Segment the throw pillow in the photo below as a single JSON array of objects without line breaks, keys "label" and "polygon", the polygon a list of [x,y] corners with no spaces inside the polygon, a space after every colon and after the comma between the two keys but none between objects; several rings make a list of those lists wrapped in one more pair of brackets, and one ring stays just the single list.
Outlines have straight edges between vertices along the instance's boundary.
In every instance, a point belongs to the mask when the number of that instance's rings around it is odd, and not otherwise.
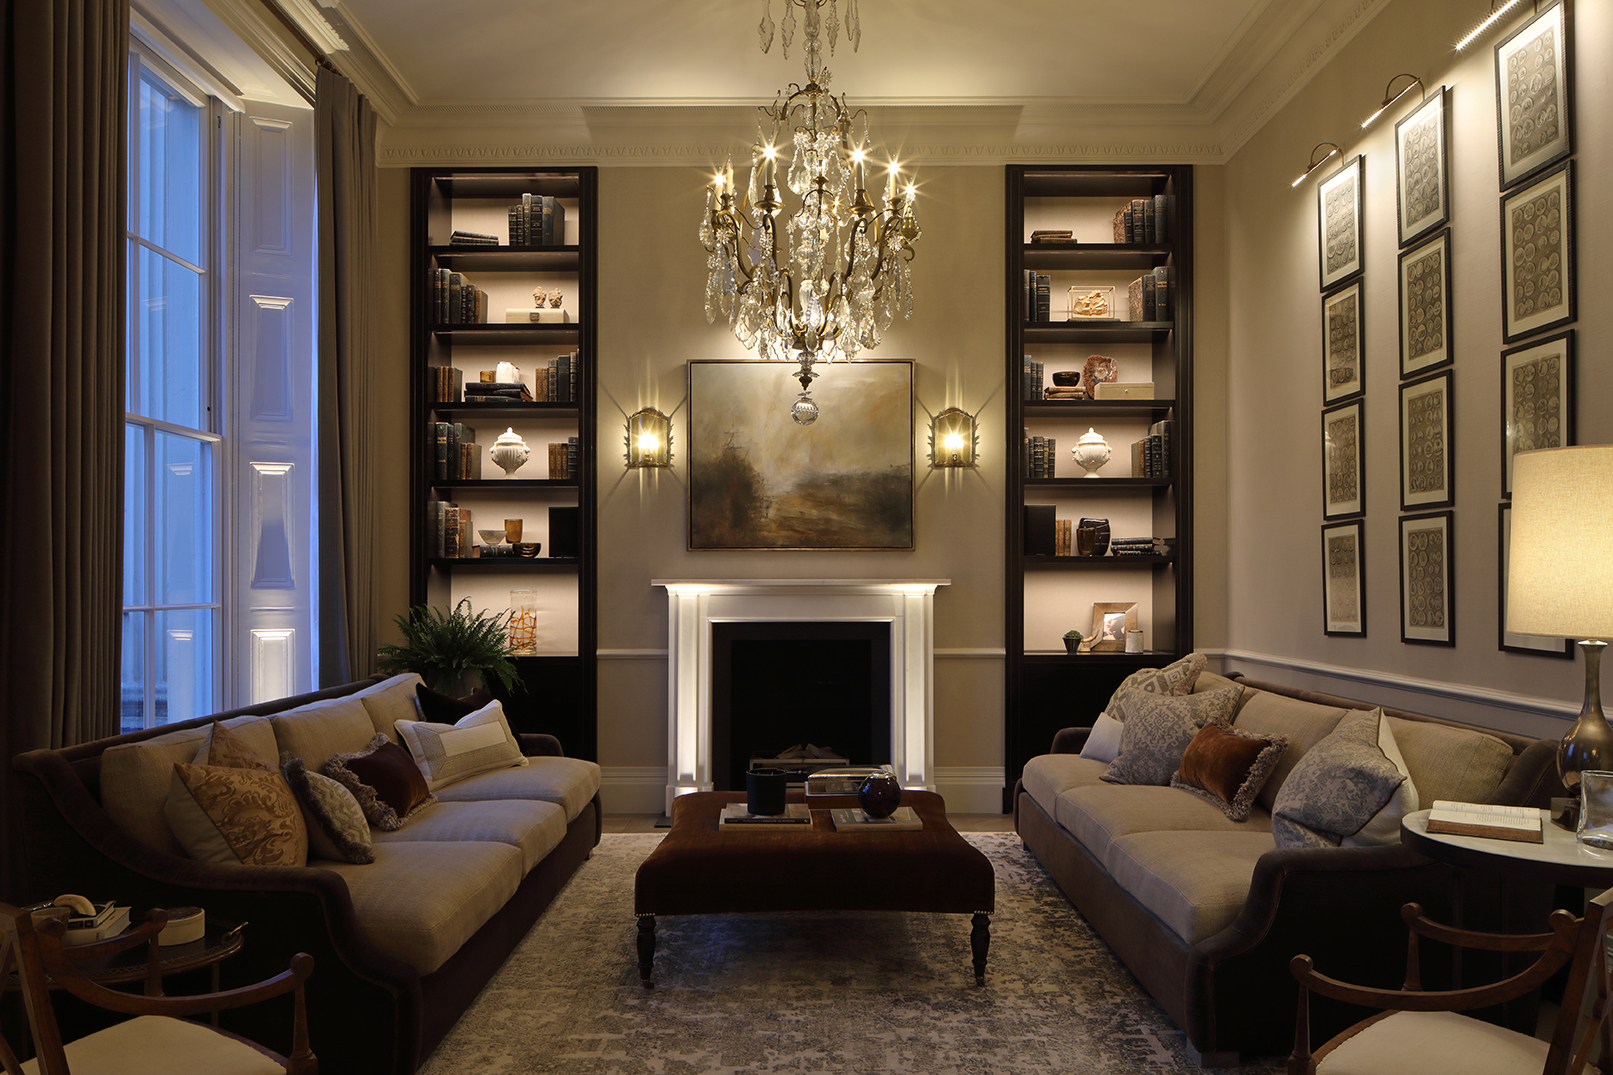
[{"label": "throw pillow", "polygon": [[468,696],[458,698],[433,690],[422,683],[416,686],[415,697],[420,717],[427,722],[440,723],[452,723],[487,705],[493,698],[484,688],[476,687]]},{"label": "throw pillow", "polygon": [[1120,745],[1124,724],[1105,713],[1100,713],[1080,753],[1080,757],[1111,764],[1120,753]]},{"label": "throw pillow", "polygon": [[1411,776],[1395,736],[1393,728],[1394,721],[1379,708],[1373,711],[1379,715],[1378,747],[1403,776],[1404,780],[1386,804],[1358,832],[1342,841],[1342,846],[1391,846],[1399,843],[1401,819],[1419,809],[1422,795]]},{"label": "throw pillow", "polygon": [[398,720],[396,726],[431,791],[479,773],[528,764],[509,728],[500,703],[495,700],[451,725],[418,721]]},{"label": "throw pillow", "polygon": [[1362,830],[1393,798],[1407,777],[1379,747],[1381,709],[1348,714],[1333,732],[1306,752],[1287,777],[1274,800],[1273,833],[1277,847],[1334,847]]},{"label": "throw pillow", "polygon": [[1280,735],[1249,733],[1211,723],[1203,726],[1187,748],[1170,785],[1193,792],[1217,804],[1230,820],[1245,821],[1256,796],[1274,770],[1287,745],[1286,739]]},{"label": "throw pillow", "polygon": [[373,863],[374,855],[368,822],[353,793],[340,783],[319,773],[307,771],[303,761],[288,754],[282,760],[282,771],[301,809],[308,834],[310,855],[314,857],[360,864]]},{"label": "throw pillow", "polygon": [[282,775],[273,770],[174,763],[165,813],[176,838],[191,857],[205,862],[274,866],[301,866],[306,863],[308,848],[307,831],[300,811]]},{"label": "throw pillow", "polygon": [[191,764],[274,771],[274,766],[248,744],[245,740],[218,721],[213,721],[193,759]]},{"label": "throw pillow", "polygon": [[396,831],[418,809],[436,801],[407,751],[378,732],[365,749],[357,752],[334,755],[324,764],[324,774],[346,787],[354,796],[370,824],[384,831]]},{"label": "throw pillow", "polygon": [[1131,713],[1131,707],[1139,693],[1178,696],[1191,694],[1194,686],[1206,663],[1204,654],[1193,653],[1163,668],[1142,669],[1126,677],[1115,691],[1105,711],[1116,720],[1125,722]]},{"label": "throw pillow", "polygon": [[1123,724],[1119,755],[1100,779],[1110,783],[1161,786],[1169,784],[1187,748],[1200,728],[1209,723],[1229,726],[1244,688],[1235,686],[1225,689],[1175,697],[1139,690],[1135,691],[1130,714]]}]

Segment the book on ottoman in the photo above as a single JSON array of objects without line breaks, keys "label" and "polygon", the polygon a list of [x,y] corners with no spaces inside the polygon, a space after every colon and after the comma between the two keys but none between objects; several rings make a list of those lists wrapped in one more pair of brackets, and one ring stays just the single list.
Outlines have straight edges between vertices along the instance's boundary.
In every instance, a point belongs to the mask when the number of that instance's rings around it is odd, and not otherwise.
[{"label": "book on ottoman", "polygon": [[837,832],[908,831],[922,831],[923,822],[911,807],[899,807],[889,817],[879,818],[872,817],[859,808],[834,808],[830,812]]}]

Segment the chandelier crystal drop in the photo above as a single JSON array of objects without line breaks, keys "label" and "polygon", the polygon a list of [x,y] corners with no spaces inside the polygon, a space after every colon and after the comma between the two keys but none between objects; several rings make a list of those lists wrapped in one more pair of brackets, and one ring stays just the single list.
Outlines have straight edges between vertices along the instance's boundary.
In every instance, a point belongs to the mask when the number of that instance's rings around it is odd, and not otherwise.
[{"label": "chandelier crystal drop", "polygon": [[[705,307],[708,324],[724,316],[739,341],[765,359],[797,362],[801,392],[791,414],[803,426],[817,419],[818,408],[809,395],[814,362],[856,358],[860,351],[875,348],[897,315],[908,319],[912,310],[910,266],[920,231],[914,213],[915,188],[894,159],[886,163],[881,206],[876,207],[867,193],[867,172],[875,157],[869,151],[866,111],[850,111],[845,98],[829,93],[830,73],[823,65],[822,46],[826,37],[832,55],[841,27],[837,0],[786,0],[780,27],[770,16],[771,0],[764,0],[758,35],[764,53],[769,51],[777,28],[786,57],[796,31],[795,8],[801,8],[807,82],[780,91],[772,105],[760,109],[764,119],[750,153],[750,173],[743,189],[737,186],[731,157],[709,185],[698,237],[708,253]],[[845,31],[854,51],[861,45],[857,0],[845,0]]]}]

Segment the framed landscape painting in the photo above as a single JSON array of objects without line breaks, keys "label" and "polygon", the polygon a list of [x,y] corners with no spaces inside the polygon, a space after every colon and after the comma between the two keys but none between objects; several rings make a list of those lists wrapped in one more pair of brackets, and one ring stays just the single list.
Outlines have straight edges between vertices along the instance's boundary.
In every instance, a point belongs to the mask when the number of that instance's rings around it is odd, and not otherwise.
[{"label": "framed landscape painting", "polygon": [[1573,640],[1566,638],[1559,639],[1514,633],[1507,630],[1507,595],[1510,548],[1511,504],[1503,503],[1498,506],[1498,546],[1499,550],[1498,583],[1498,646],[1499,650],[1572,659],[1575,655]]},{"label": "framed landscape painting", "polygon": [[1446,371],[1400,386],[1401,509],[1452,504],[1454,499],[1453,467],[1451,373]]},{"label": "framed landscape painting", "polygon": [[1363,158],[1358,155],[1346,162],[1336,171],[1321,181],[1318,188],[1320,287],[1324,292],[1361,272],[1363,266],[1362,253],[1363,230],[1362,207]]},{"label": "framed landscape painting", "polygon": [[1324,460],[1324,518],[1337,518],[1360,514],[1364,507],[1362,402],[1358,401],[1324,411],[1322,415]]},{"label": "framed landscape painting", "polygon": [[1574,330],[1569,330],[1502,352],[1503,496],[1511,499],[1513,460],[1518,452],[1544,448],[1562,447],[1574,443]]},{"label": "framed landscape painting", "polygon": [[1323,296],[1324,384],[1324,403],[1329,404],[1361,394],[1363,390],[1363,305],[1359,280]]},{"label": "framed landscape painting", "polygon": [[1401,621],[1403,642],[1454,646],[1453,536],[1452,511],[1443,511],[1400,517]]},{"label": "framed landscape painting", "polygon": [[1572,147],[1572,32],[1570,4],[1558,0],[1537,6],[1538,14],[1495,46],[1500,186],[1504,191],[1570,154]]},{"label": "framed landscape painting", "polygon": [[1450,362],[1454,355],[1451,339],[1453,325],[1451,295],[1450,229],[1446,228],[1419,245],[1402,252],[1399,258],[1400,348],[1401,377],[1406,378]]},{"label": "framed landscape painting", "polygon": [[688,362],[690,446],[689,454],[688,523],[690,549],[911,549],[913,545],[913,472],[912,362],[887,360],[825,363],[812,389],[821,414],[811,426],[795,424],[789,410],[800,390],[792,376],[796,367],[785,362],[696,360]]},{"label": "framed landscape painting", "polygon": [[1575,262],[1573,192],[1574,161],[1569,161],[1502,196],[1503,337],[1508,342],[1575,320]]},{"label": "framed landscape painting", "polygon": [[1362,636],[1366,634],[1364,612],[1363,524],[1360,520],[1322,526],[1324,602],[1324,634]]},{"label": "framed landscape painting", "polygon": [[1404,247],[1448,222],[1450,217],[1447,151],[1448,135],[1445,86],[1441,86],[1410,114],[1396,124],[1396,197],[1398,216],[1399,245]]}]

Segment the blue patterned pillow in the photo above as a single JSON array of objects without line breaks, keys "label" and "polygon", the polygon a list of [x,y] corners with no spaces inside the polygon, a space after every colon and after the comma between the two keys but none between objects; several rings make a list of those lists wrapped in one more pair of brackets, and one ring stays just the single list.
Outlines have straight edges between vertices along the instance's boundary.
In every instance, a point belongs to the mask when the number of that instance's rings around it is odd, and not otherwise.
[{"label": "blue patterned pillow", "polygon": [[1380,746],[1382,710],[1359,711],[1345,717],[1335,730],[1305,753],[1284,781],[1273,803],[1272,828],[1277,847],[1335,847],[1362,831],[1381,811],[1393,806],[1408,777]]}]

